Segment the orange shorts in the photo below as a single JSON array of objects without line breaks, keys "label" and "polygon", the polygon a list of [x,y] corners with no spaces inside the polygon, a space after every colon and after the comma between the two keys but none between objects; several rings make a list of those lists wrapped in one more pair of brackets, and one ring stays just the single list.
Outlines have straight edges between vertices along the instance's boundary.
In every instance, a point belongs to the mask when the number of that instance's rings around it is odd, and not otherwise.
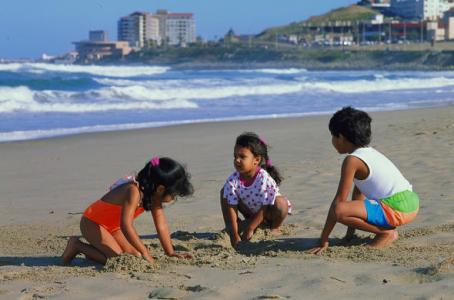
[{"label": "orange shorts", "polygon": [[[97,201],[93,203],[84,211],[83,216],[92,221],[96,223],[104,228],[110,233],[120,230],[121,216],[122,210],[122,206],[109,203],[101,200],[97,200]],[[138,207],[135,212],[134,217],[135,218],[141,214],[145,210],[141,207]]]}]

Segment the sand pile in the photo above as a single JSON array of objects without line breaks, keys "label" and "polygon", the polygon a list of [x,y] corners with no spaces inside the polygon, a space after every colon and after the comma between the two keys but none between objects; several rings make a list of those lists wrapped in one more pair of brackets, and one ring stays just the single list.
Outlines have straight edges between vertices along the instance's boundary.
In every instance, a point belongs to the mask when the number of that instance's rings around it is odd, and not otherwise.
[{"label": "sand pile", "polygon": [[103,269],[104,271],[109,272],[118,272],[116,273],[130,272],[149,273],[153,272],[157,269],[156,265],[148,263],[147,261],[140,257],[135,256],[130,254],[123,254],[118,256],[108,259]]},{"label": "sand pile", "polygon": [[427,273],[431,275],[436,275],[450,273],[454,273],[454,256],[451,256],[432,266],[428,268]]},{"label": "sand pile", "polygon": [[[275,238],[268,229],[258,228],[251,241],[240,243],[236,249],[232,248],[229,236],[225,231],[210,233],[192,233],[184,231],[178,231],[172,234],[172,238],[175,250],[193,253],[194,259],[184,259],[166,256],[163,252],[158,239],[146,240],[145,242],[151,253],[155,258],[155,263],[152,265],[141,258],[126,254],[115,257],[108,260],[103,270],[110,272],[114,272],[127,273],[132,272],[151,273],[175,265],[211,266],[226,269],[238,269],[255,265],[259,261],[265,258],[258,254],[264,250],[269,250],[270,246]],[[285,225],[282,229],[282,235],[294,234],[297,225]],[[266,242],[269,246],[264,246]],[[277,243],[274,247],[278,247]]]}]

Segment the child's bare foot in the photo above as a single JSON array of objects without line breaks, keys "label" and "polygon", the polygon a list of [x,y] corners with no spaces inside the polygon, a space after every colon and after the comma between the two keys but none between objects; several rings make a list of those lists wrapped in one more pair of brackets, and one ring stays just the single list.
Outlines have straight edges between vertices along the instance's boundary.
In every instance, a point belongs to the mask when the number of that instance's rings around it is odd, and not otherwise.
[{"label": "child's bare foot", "polygon": [[346,234],[343,239],[345,242],[349,242],[356,238],[358,236],[355,233],[355,229],[350,227],[349,226],[347,231]]},{"label": "child's bare foot", "polygon": [[276,237],[280,236],[282,235],[282,231],[281,233],[280,228],[273,228],[275,229],[271,229],[271,234]]},{"label": "child's bare foot", "polygon": [[78,244],[79,240],[77,237],[71,237],[69,240],[65,250],[64,251],[61,257],[63,266],[64,265],[69,265],[73,259],[78,253],[77,242]]},{"label": "child's bare foot", "polygon": [[377,234],[373,240],[368,246],[375,248],[382,248],[386,247],[390,245],[396,240],[398,239],[398,234],[397,230],[393,229],[395,230],[390,230],[385,232],[381,234]]}]

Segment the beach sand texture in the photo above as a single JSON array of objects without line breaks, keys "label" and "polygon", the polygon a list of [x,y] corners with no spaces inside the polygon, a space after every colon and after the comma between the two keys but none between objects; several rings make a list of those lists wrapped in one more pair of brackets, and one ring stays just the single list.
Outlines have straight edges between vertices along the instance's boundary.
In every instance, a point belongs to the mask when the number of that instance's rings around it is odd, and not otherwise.
[{"label": "beach sand texture", "polygon": [[[414,222],[399,228],[400,239],[392,246],[383,250],[369,249],[363,246],[371,237],[363,232],[348,245],[340,241],[347,227],[338,224],[331,236],[331,247],[321,256],[306,254],[306,250],[316,245],[331,201],[336,191],[343,156],[337,154],[333,147],[327,125],[330,116],[198,124],[131,131],[88,134],[46,140],[0,143],[0,208],[0,299],[307,299],[454,299],[454,107],[373,113],[373,146],[389,157],[412,184],[421,197],[420,213]],[[196,192],[193,197],[179,200],[166,208],[175,248],[192,252],[195,258],[191,261],[164,257],[149,213],[144,214],[136,220],[135,225],[157,262],[152,266],[137,258],[125,255],[109,260],[105,267],[87,261],[81,256],[76,258],[70,267],[59,266],[59,258],[69,237],[80,234],[78,224],[83,210],[92,202],[100,197],[115,179],[140,169],[152,155],[168,156],[183,162],[188,166]],[[241,244],[237,252],[230,247],[228,236],[222,231],[223,223],[219,205],[219,191],[228,175],[233,171],[232,160],[233,145],[236,136],[245,131],[255,131],[266,139],[271,146],[271,157],[285,177],[280,191],[294,203],[294,213],[286,220],[282,236],[275,238],[265,229],[259,229],[250,243]]]}]

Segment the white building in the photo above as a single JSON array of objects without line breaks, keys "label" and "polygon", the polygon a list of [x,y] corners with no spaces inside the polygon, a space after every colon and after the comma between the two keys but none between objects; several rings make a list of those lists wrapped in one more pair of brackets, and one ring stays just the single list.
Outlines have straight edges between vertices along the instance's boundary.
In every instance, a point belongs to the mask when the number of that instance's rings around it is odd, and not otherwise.
[{"label": "white building", "polygon": [[449,10],[452,7],[454,7],[454,0],[391,0],[391,11],[396,14],[407,19],[437,20],[438,18],[442,18],[445,11]]},{"label": "white building", "polygon": [[159,20],[159,33],[162,40],[167,42],[170,45],[183,45],[196,42],[195,24],[194,15],[191,13],[169,13],[165,10],[158,10],[154,16]]},{"label": "white building", "polygon": [[128,41],[130,46],[136,48],[142,48],[146,46],[148,42],[153,41],[159,44],[161,40],[159,32],[159,21],[157,18],[146,12],[136,12],[121,18],[118,22],[118,41]]}]

